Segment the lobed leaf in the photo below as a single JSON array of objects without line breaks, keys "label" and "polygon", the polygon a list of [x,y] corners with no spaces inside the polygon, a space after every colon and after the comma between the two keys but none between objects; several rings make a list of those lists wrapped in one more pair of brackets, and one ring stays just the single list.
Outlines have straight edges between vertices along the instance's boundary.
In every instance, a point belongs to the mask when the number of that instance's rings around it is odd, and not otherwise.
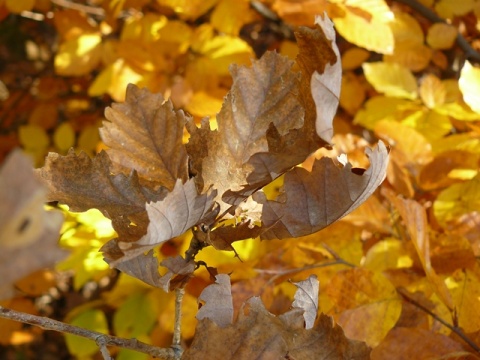
[{"label": "lobed leaf", "polygon": [[383,142],[379,142],[374,150],[366,149],[372,165],[364,172],[354,168],[348,163],[341,167],[337,165],[329,158],[323,158],[315,162],[311,172],[301,168],[296,168],[285,175],[284,188],[285,202],[267,200],[263,193],[255,193],[254,200],[263,204],[262,219],[262,224],[267,231],[261,234],[261,239],[278,239],[303,236],[321,230],[354,210],[372,194],[385,178],[388,161],[388,152]]},{"label": "lobed leaf", "polygon": [[187,118],[182,111],[175,111],[171,102],[165,100],[161,94],[153,94],[146,89],[141,89],[131,84],[127,87],[125,103],[119,104],[114,104],[104,112],[108,121],[104,121],[103,126],[100,130],[101,138],[109,148],[107,152],[114,163],[129,172],[134,168],[141,178],[172,190],[177,179],[181,179],[185,181],[188,177],[188,162],[186,150],[182,142],[183,136],[183,129]]}]

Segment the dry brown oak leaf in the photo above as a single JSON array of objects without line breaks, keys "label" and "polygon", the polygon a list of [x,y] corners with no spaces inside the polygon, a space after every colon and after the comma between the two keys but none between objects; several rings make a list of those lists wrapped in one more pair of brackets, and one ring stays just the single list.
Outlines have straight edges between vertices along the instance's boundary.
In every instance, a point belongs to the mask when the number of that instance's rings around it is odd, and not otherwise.
[{"label": "dry brown oak leaf", "polygon": [[370,350],[365,343],[347,339],[339,326],[334,324],[330,317],[322,314],[312,329],[306,330],[304,324],[303,309],[295,309],[277,317],[267,311],[259,297],[252,297],[243,306],[235,323],[227,326],[221,327],[209,318],[202,319],[198,323],[192,345],[187,349],[182,358],[186,360],[203,358],[207,357],[212,360],[245,359],[278,359],[289,358],[296,359],[341,360],[348,359],[365,360],[369,359]]}]

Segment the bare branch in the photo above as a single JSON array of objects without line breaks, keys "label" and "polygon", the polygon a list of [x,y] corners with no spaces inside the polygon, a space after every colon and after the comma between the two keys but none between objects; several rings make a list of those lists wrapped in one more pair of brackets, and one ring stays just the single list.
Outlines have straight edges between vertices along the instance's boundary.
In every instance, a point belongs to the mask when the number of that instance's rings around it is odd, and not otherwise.
[{"label": "bare branch", "polygon": [[110,356],[106,350],[106,346],[115,346],[132,350],[148,354],[152,356],[167,360],[176,360],[178,358],[174,349],[159,348],[139,341],[136,339],[126,339],[97,332],[85,329],[58,321],[44,317],[37,316],[9,309],[0,306],[0,317],[12,320],[37,326],[47,330],[51,330],[75,335],[90,339],[96,342],[100,347],[104,359],[109,359]]},{"label": "bare branch", "polygon": [[181,345],[181,307],[183,298],[184,296],[185,290],[182,286],[182,288],[175,288],[175,315],[174,330],[172,344],[172,349],[176,350],[176,355],[180,358],[183,352]]},{"label": "bare branch", "polygon": [[[443,23],[447,23],[444,19],[440,17],[434,12],[429,8],[415,0],[395,0],[396,2],[404,4],[416,11],[431,22],[436,23],[440,22]],[[476,62],[480,62],[480,53],[474,50],[465,38],[459,33],[456,40],[458,46],[465,52],[466,58]]]},{"label": "bare branch", "polygon": [[420,309],[448,328],[455,333],[463,340],[473,349],[480,354],[480,347],[474,342],[464,333],[462,329],[449,323],[441,318],[430,310],[419,303],[410,297],[408,295],[405,291],[401,289],[397,289],[397,292],[408,302],[412,304]]}]

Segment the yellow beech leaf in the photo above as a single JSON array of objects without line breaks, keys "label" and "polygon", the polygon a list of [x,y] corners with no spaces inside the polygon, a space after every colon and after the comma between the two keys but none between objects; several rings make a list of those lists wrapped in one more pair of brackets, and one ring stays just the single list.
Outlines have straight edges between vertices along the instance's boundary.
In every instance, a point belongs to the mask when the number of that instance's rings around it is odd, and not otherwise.
[{"label": "yellow beech leaf", "polygon": [[452,294],[456,308],[456,313],[458,317],[458,326],[462,328],[467,333],[473,333],[480,330],[480,271],[478,265],[471,269],[460,269],[454,272],[451,277],[447,278],[446,282]]},{"label": "yellow beech leaf", "polygon": [[74,146],[75,140],[75,132],[70,123],[65,122],[58,126],[55,130],[53,137],[53,141],[55,145],[60,152],[66,152],[70,148]]},{"label": "yellow beech leaf", "polygon": [[470,180],[462,183],[454,184],[441,192],[438,196],[433,205],[434,215],[439,223],[444,226],[450,222],[463,215],[480,210],[480,175],[478,175]]},{"label": "yellow beech leaf", "polygon": [[452,125],[448,116],[439,113],[434,110],[422,109],[404,118],[401,123],[410,127],[414,128],[423,135],[429,140],[434,140],[442,137],[450,132],[452,128]]},{"label": "yellow beech leaf", "polygon": [[114,100],[119,102],[125,100],[125,90],[128,84],[139,84],[144,77],[129,66],[125,62],[123,59],[119,59],[114,63],[104,68],[89,87],[88,92],[89,96],[99,96],[107,93],[111,95]]},{"label": "yellow beech leaf", "polygon": [[23,11],[28,11],[32,10],[35,4],[35,0],[5,0],[5,4],[7,8],[10,12],[18,14],[22,12]]},{"label": "yellow beech leaf", "polygon": [[173,9],[182,19],[194,20],[204,14],[218,2],[218,0],[155,0],[159,5],[169,7]]},{"label": "yellow beech leaf", "polygon": [[209,21],[219,32],[234,36],[238,35],[242,26],[247,23],[251,22],[253,19],[253,14],[250,8],[250,2],[247,0],[238,0],[234,1],[228,0],[220,0],[220,1],[213,11]]},{"label": "yellow beech leaf", "polygon": [[419,90],[420,97],[423,102],[428,108],[432,109],[439,105],[442,105],[445,101],[447,94],[447,90],[444,83],[437,77],[432,74],[428,74],[423,77]]},{"label": "yellow beech leaf", "polygon": [[100,141],[99,131],[97,126],[87,125],[81,131],[79,135],[77,145],[80,150],[84,151],[89,155],[94,153],[97,146]]},{"label": "yellow beech leaf", "polygon": [[377,346],[394,326],[400,316],[402,305],[395,288],[386,278],[379,274],[364,268],[356,268],[337,272],[325,290],[334,303],[333,314],[338,324],[342,326],[348,338],[364,341],[370,346]]},{"label": "yellow beech leaf", "polygon": [[222,98],[214,97],[202,91],[200,91],[195,93],[191,99],[185,107],[186,110],[193,115],[201,117],[209,116],[210,117],[214,117],[220,111],[222,104]]},{"label": "yellow beech leaf", "polygon": [[345,70],[353,70],[361,66],[370,56],[370,52],[364,49],[356,47],[354,47],[345,51],[342,55],[342,68]]},{"label": "yellow beech leaf", "polygon": [[435,23],[428,29],[427,38],[427,42],[430,47],[434,49],[450,49],[453,45],[457,37],[458,31],[456,28],[451,25],[444,23]]},{"label": "yellow beech leaf", "polygon": [[421,109],[418,105],[413,102],[404,99],[381,96],[376,96],[369,99],[366,103],[364,109],[362,109],[355,114],[354,123],[361,125],[368,129],[373,130],[376,124],[382,120],[397,121],[404,118],[408,115]]},{"label": "yellow beech leaf", "polygon": [[428,66],[430,61],[432,57],[432,50],[428,47],[421,43],[400,42],[395,44],[395,48],[392,55],[384,55],[383,59],[386,62],[393,63],[397,63],[406,67],[415,72],[420,71],[424,69]]},{"label": "yellow beech leaf", "polygon": [[56,73],[65,76],[80,76],[88,74],[97,67],[100,62],[101,56],[101,34],[85,34],[73,39],[65,41],[61,44],[58,52],[55,57],[55,61],[54,61]]},{"label": "yellow beech leaf", "polygon": [[476,154],[480,154],[480,136],[471,132],[471,133],[454,134],[444,138],[438,139],[436,141],[432,141],[432,151],[436,154],[451,150],[461,150],[469,152]]},{"label": "yellow beech leaf", "polygon": [[366,92],[365,88],[357,76],[352,72],[346,72],[342,78],[341,90],[339,103],[342,108],[348,113],[352,115],[356,114],[362,105],[366,97]]},{"label": "yellow beech leaf", "polygon": [[44,129],[36,125],[26,125],[20,127],[19,132],[19,139],[22,146],[28,149],[36,150],[37,149],[46,149],[50,142],[48,135]]},{"label": "yellow beech leaf", "polygon": [[460,91],[462,92],[464,100],[469,106],[473,111],[480,114],[480,68],[473,67],[470,62],[466,61],[460,75],[459,84]]},{"label": "yellow beech leaf", "polygon": [[393,13],[387,13],[380,19],[373,17],[370,21],[356,14],[349,8],[344,7],[345,16],[332,18],[338,33],[350,42],[360,47],[383,54],[392,54],[394,47],[394,39],[391,28],[389,27],[388,22],[389,17],[393,18]]},{"label": "yellow beech leaf", "polygon": [[431,160],[431,146],[424,136],[415,129],[413,129],[398,122],[394,122],[385,120],[384,121],[378,122],[375,127],[375,134],[379,137],[385,139],[397,149],[403,153],[406,157],[406,161],[415,164],[425,164]]},{"label": "yellow beech leaf", "polygon": [[403,66],[398,64],[392,63],[377,62],[375,63],[366,63],[362,66],[365,75],[370,84],[379,92],[391,97],[404,98],[412,100],[417,98],[417,85],[416,80],[410,70]]},{"label": "yellow beech leaf", "polygon": [[422,44],[424,40],[424,36],[423,31],[418,22],[414,17],[404,12],[396,11],[394,14],[394,18],[389,24],[392,30],[395,41],[395,47],[397,47],[399,43],[418,44]]},{"label": "yellow beech leaf", "polygon": [[460,1],[456,0],[439,0],[435,5],[435,9],[440,17],[449,19],[455,16],[461,16],[473,10],[475,5],[475,0],[464,0]]},{"label": "yellow beech leaf", "polygon": [[410,254],[405,245],[405,242],[395,238],[387,238],[377,243],[369,249],[365,257],[363,265],[368,269],[380,272],[387,269],[408,268],[413,265],[412,254]]}]

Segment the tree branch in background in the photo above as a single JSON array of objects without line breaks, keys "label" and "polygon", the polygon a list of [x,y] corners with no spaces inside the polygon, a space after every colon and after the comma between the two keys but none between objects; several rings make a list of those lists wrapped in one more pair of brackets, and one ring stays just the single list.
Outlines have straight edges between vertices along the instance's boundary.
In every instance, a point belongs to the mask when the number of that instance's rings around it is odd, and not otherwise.
[{"label": "tree branch in background", "polygon": [[[430,21],[434,23],[446,23],[445,19],[441,18],[434,12],[429,8],[420,3],[415,0],[393,0],[396,2],[401,3],[408,6],[423,16]],[[480,63],[480,53],[473,49],[466,39],[459,33],[456,40],[457,44],[465,53],[467,59]]]},{"label": "tree branch in background", "polygon": [[174,349],[170,349],[160,348],[141,342],[136,339],[126,339],[97,332],[85,329],[58,321],[43,317],[33,315],[5,308],[0,306],[0,317],[32,325],[38,326],[44,329],[67,333],[83,337],[95,341],[99,346],[104,359],[110,359],[106,346],[115,346],[132,350],[148,354],[152,356],[167,360],[176,360],[178,357]]},{"label": "tree branch in background", "polygon": [[457,335],[464,341],[473,349],[480,354],[480,347],[469,338],[462,330],[462,329],[449,323],[441,318],[430,310],[419,303],[410,297],[408,295],[405,291],[401,289],[397,289],[397,292],[408,302],[412,304],[420,309],[448,328]]}]

